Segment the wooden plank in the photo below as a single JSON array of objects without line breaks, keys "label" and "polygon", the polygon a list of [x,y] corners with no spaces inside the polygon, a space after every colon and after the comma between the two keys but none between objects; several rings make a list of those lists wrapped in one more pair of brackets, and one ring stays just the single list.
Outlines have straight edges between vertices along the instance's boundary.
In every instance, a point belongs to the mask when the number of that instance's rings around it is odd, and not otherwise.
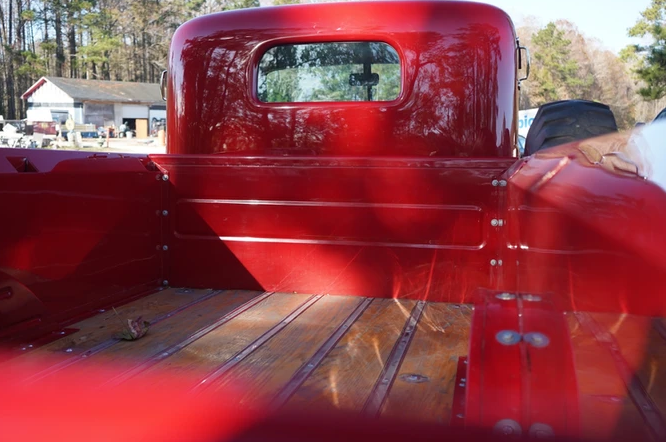
[{"label": "wooden plank", "polygon": [[450,420],[458,361],[459,357],[466,356],[468,352],[472,309],[466,306],[438,303],[428,303],[419,323],[417,330],[382,410],[382,416],[448,424]]},{"label": "wooden plank", "polygon": [[80,330],[61,339],[54,341],[24,355],[10,360],[6,365],[12,369],[20,371],[37,366],[43,366],[43,359],[56,357],[61,360],[78,355],[112,338],[121,331],[124,325],[122,319],[143,317],[144,320],[150,321],[174,311],[211,294],[213,290],[208,290],[169,288],[149,295],[124,305],[102,312],[95,316],[83,320],[71,326]]},{"label": "wooden plank", "polygon": [[589,331],[584,329],[573,314],[568,314],[566,318],[569,327],[579,392],[579,399],[581,418],[581,438],[589,440],[641,440],[651,437],[649,432],[638,409],[628,395],[627,388],[618,371],[612,356],[596,339]]},{"label": "wooden plank", "polygon": [[164,350],[186,339],[192,334],[216,320],[254,297],[258,296],[263,292],[243,291],[227,291],[194,306],[152,327],[147,335],[136,341],[123,341],[85,360],[81,364],[90,364],[111,363],[136,365]]},{"label": "wooden plank", "polygon": [[654,327],[652,318],[633,315],[605,314],[590,314],[596,322],[615,337],[619,345],[622,355],[658,409],[662,417],[666,416],[666,343]]},{"label": "wooden plank", "polygon": [[309,295],[276,293],[270,297],[217,329],[211,332],[155,366],[138,375],[136,379],[150,379],[152,374],[159,373],[167,373],[174,376],[187,376],[195,384],[204,376],[224,363],[235,354],[281,321],[308,299]]},{"label": "wooden plank", "polygon": [[274,397],[293,375],[317,350],[355,308],[362,299],[355,297],[325,296],[303,313],[272,339],[255,351],[230,372],[228,376],[213,387],[217,389],[225,388],[232,383],[240,382],[245,386],[240,403],[254,406],[269,400]]},{"label": "wooden plank", "polygon": [[416,302],[411,300],[376,299],[343,337],[321,364],[294,394],[285,405],[285,409],[338,409],[360,411],[368,397],[409,317]]}]

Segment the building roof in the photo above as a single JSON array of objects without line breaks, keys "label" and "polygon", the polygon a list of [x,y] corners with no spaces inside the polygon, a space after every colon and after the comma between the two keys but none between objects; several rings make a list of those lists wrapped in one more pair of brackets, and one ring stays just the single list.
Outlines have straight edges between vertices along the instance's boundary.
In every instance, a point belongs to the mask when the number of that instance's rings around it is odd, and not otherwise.
[{"label": "building roof", "polygon": [[59,88],[68,95],[77,101],[95,101],[121,103],[164,104],[162,99],[159,85],[152,83],[144,83],[113,81],[91,80],[78,79],[54,77],[43,77],[22,95],[22,99],[26,99],[47,81]]}]

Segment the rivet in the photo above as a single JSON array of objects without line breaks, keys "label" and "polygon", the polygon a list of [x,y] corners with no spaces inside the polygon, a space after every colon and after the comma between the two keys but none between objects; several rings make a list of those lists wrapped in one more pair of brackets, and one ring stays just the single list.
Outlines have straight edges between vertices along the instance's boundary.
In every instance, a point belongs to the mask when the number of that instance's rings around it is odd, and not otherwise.
[{"label": "rivet", "polygon": [[167,174],[163,174],[165,175],[162,175],[162,179],[163,181],[167,181],[169,180],[169,176]]},{"label": "rivet", "polygon": [[525,334],[523,338],[525,342],[537,348],[541,348],[545,347],[549,345],[549,338],[545,335],[541,333],[535,332],[532,332]]},{"label": "rivet", "polygon": [[168,280],[163,280],[162,283],[163,286],[168,286],[169,284]]},{"label": "rivet", "polygon": [[496,219],[492,219],[491,222],[491,226],[496,227],[499,225],[499,221]]},{"label": "rivet", "polygon": [[528,294],[522,295],[522,297],[523,301],[533,302],[539,302],[543,299],[540,296]]},{"label": "rivet", "polygon": [[170,248],[166,245],[163,245],[162,248],[163,251],[166,251]]},{"label": "rivet", "polygon": [[502,300],[507,301],[516,299],[516,295],[510,293],[504,292],[506,293],[503,293],[496,295],[496,298]]},{"label": "rivet", "polygon": [[168,216],[169,213],[168,210],[163,210],[162,212],[162,216]]},{"label": "rivet", "polygon": [[496,266],[497,264],[497,260],[493,259],[490,261],[490,265],[492,266]]},{"label": "rivet", "polygon": [[503,261],[502,260],[498,260],[497,264],[499,265],[497,266],[501,266],[503,265]]},{"label": "rivet", "polygon": [[514,345],[521,341],[521,335],[514,331],[508,330],[504,330],[496,333],[496,340],[503,345]]},{"label": "rivet", "polygon": [[499,181],[497,180],[492,180],[492,186],[497,187],[499,185]]},{"label": "rivet", "polygon": [[506,187],[507,185],[507,181],[505,180],[500,180],[499,182],[499,186],[502,187]]}]

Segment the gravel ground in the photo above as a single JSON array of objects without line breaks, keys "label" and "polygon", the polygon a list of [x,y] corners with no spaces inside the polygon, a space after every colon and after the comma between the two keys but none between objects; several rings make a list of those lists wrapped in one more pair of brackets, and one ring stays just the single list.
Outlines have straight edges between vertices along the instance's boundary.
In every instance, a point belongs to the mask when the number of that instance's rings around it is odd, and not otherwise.
[{"label": "gravel ground", "polygon": [[99,152],[130,153],[157,154],[166,153],[166,146],[159,146],[157,138],[139,139],[108,139],[109,145],[108,149],[106,146],[106,139],[101,147],[98,139],[83,139],[83,147],[79,148],[75,148],[69,142],[61,142],[56,144],[58,150],[69,150]]}]

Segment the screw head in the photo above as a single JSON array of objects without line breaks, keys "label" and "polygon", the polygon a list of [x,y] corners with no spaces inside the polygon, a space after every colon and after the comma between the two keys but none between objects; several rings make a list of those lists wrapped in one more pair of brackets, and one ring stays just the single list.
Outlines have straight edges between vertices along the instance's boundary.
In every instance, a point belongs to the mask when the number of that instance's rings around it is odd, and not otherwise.
[{"label": "screw head", "polygon": [[522,429],[519,423],[514,420],[510,419],[502,419],[496,423],[493,429],[494,433],[505,436],[520,436],[522,433]]},{"label": "screw head", "polygon": [[163,286],[168,286],[169,284],[168,280],[163,280],[162,283]]},{"label": "screw head", "polygon": [[499,185],[499,181],[497,180],[492,180],[492,185],[493,187],[497,187]]},{"label": "screw head", "polygon": [[168,251],[169,247],[167,245],[163,245],[162,248],[163,251]]},{"label": "screw head", "polygon": [[164,174],[163,176],[162,174],[162,180],[164,181],[168,181],[169,179],[169,178],[168,174]]},{"label": "screw head", "polygon": [[491,226],[496,227],[499,225],[499,221],[496,219],[492,219],[491,222]]},{"label": "screw head", "polygon": [[162,213],[162,216],[168,216],[169,212],[166,210],[164,210],[160,213]]},{"label": "screw head", "polygon": [[490,261],[490,265],[492,266],[496,266],[498,262],[496,261],[498,260],[493,259]]},{"label": "screw head", "polygon": [[506,187],[507,185],[507,181],[505,180],[500,180],[499,182],[499,186],[502,187]]},{"label": "screw head", "polygon": [[543,439],[550,438],[554,437],[554,430],[549,425],[541,423],[535,423],[530,427],[529,434],[532,438]]},{"label": "screw head", "polygon": [[503,261],[502,260],[498,260],[497,264],[499,265],[497,266],[501,266],[503,265]]},{"label": "screw head", "polygon": [[523,339],[529,344],[537,348],[541,348],[545,347],[549,345],[549,338],[545,335],[541,333],[537,332],[532,332],[525,334]]},{"label": "screw head", "polygon": [[521,339],[521,335],[515,331],[509,330],[502,330],[496,334],[496,339],[500,344],[508,346],[513,345],[519,343]]}]

